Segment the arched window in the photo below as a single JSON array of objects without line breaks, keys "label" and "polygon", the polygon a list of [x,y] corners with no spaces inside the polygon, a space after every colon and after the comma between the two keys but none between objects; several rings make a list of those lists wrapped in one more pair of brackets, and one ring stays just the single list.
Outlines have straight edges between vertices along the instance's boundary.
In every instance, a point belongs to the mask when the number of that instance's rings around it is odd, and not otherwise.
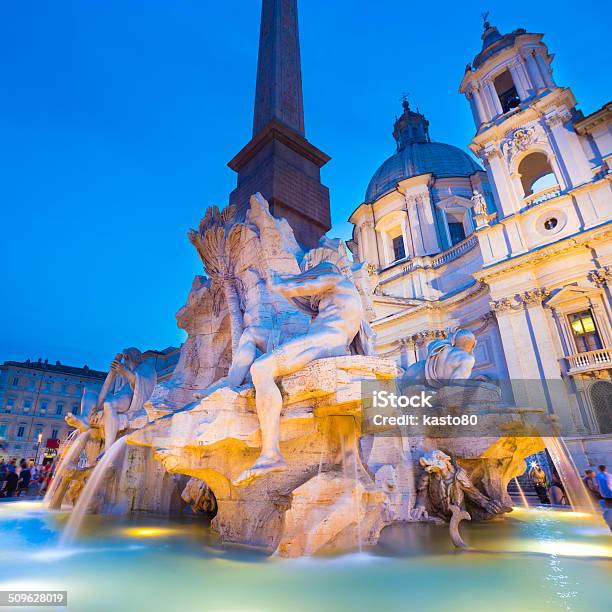
[{"label": "arched window", "polygon": [[520,100],[510,72],[506,69],[494,79],[494,86],[500,102],[503,112],[506,113],[519,106]]},{"label": "arched window", "polygon": [[555,186],[558,182],[553,171],[546,154],[541,152],[532,152],[522,159],[518,167],[518,171],[521,181],[525,197],[549,187]]}]

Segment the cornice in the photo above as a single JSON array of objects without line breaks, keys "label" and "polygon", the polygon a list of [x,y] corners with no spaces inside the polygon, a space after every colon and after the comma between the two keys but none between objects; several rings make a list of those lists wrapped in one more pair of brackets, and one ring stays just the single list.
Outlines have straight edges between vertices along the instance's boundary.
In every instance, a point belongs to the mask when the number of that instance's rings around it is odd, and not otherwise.
[{"label": "cornice", "polygon": [[612,240],[612,222],[608,221],[604,225],[561,240],[533,251],[519,255],[514,258],[494,264],[472,275],[479,282],[488,283],[491,279],[529,267],[548,259],[552,256],[556,256],[580,249],[588,249],[591,245],[599,242]]}]

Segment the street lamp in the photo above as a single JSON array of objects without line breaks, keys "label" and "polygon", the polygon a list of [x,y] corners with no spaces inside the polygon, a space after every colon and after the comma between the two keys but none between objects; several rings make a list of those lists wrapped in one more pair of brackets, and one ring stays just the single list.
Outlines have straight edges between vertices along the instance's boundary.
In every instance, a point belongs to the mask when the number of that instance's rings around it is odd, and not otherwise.
[{"label": "street lamp", "polygon": [[39,461],[38,460],[39,458],[40,448],[43,436],[42,432],[41,431],[38,435],[37,440],[38,444],[37,447],[36,458],[35,462],[37,465]]}]

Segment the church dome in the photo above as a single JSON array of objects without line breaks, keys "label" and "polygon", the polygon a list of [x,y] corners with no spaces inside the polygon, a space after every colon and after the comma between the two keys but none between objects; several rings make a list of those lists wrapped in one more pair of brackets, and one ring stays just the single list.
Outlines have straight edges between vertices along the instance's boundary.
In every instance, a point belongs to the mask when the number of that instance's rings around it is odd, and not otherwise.
[{"label": "church dome", "polygon": [[393,134],[397,144],[397,151],[376,170],[366,190],[365,202],[372,202],[394,189],[398,182],[411,177],[429,173],[433,174],[436,178],[469,176],[483,169],[466,153],[453,145],[431,141],[428,132],[429,123],[421,113],[410,110],[408,102],[404,101],[404,112],[400,118],[396,120]]}]

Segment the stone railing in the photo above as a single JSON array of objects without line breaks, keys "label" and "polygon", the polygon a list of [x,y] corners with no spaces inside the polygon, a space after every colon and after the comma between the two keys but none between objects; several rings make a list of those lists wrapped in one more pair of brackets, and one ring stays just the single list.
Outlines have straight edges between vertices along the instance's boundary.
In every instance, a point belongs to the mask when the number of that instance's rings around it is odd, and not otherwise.
[{"label": "stone railing", "polygon": [[560,186],[558,184],[542,189],[536,192],[525,197],[523,201],[526,207],[530,207],[559,196],[561,193]]},{"label": "stone railing", "polygon": [[408,274],[417,269],[435,269],[447,264],[461,256],[475,247],[478,243],[478,239],[476,235],[470,235],[469,237],[458,243],[449,249],[435,256],[418,256],[401,265],[393,264],[389,267],[381,271],[379,277],[380,282],[387,282]]},{"label": "stone railing", "polygon": [[566,358],[568,365],[568,373],[573,374],[602,369],[612,368],[612,349],[606,348],[587,352],[574,354]]},{"label": "stone railing", "polygon": [[472,235],[458,243],[446,251],[432,258],[431,267],[436,268],[440,267],[456,259],[474,247],[478,242],[478,238],[474,235]]}]

